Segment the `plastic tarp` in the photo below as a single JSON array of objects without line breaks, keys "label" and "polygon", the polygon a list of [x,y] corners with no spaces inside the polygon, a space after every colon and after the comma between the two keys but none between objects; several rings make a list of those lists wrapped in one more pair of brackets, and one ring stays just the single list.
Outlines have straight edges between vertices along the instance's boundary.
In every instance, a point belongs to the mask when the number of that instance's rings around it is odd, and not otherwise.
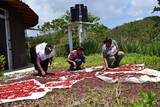
[{"label": "plastic tarp", "polygon": [[137,83],[156,82],[160,82],[160,72],[152,69],[144,68],[144,64],[135,64],[133,65],[124,65],[117,68],[111,69],[103,70],[103,66],[96,66],[77,71],[64,71],[53,73],[55,74],[48,75],[45,77],[40,77],[43,78],[48,79],[52,81],[50,81],[44,84],[43,84],[38,81],[34,79],[27,80],[16,82],[13,83],[0,85],[0,103],[10,102],[15,101],[29,99],[37,99],[42,97],[46,95],[46,93],[53,90],[53,89],[70,88],[75,84],[80,81],[84,80],[86,78],[90,78],[90,79],[94,78],[98,78],[109,83],[114,83],[119,81],[124,82]]},{"label": "plastic tarp", "polygon": [[16,82],[9,84],[0,85],[0,103],[11,102],[20,100],[29,99],[37,99],[42,97],[46,95],[47,91],[48,93],[49,91],[48,89],[44,87],[45,86],[36,80],[32,79],[31,80],[27,80],[18,82]]}]

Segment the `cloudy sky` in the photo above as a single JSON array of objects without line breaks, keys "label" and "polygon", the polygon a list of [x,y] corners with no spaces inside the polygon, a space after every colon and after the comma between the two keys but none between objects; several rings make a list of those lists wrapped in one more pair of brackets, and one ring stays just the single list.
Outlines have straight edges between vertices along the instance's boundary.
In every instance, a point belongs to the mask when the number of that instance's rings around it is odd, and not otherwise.
[{"label": "cloudy sky", "polygon": [[[127,23],[132,21],[141,19],[148,16],[152,16],[159,15],[160,13],[151,13],[155,5],[156,7],[158,3],[157,0],[21,0],[30,6],[39,16],[39,21],[38,25],[42,25],[44,22],[53,20],[53,19],[61,17],[66,11],[70,9],[70,7],[74,6],[76,4],[83,4],[87,6],[90,13],[101,18],[101,23],[110,28],[113,28],[120,25],[124,23]],[[29,31],[27,32],[29,36],[33,36],[36,35],[37,32]]]}]

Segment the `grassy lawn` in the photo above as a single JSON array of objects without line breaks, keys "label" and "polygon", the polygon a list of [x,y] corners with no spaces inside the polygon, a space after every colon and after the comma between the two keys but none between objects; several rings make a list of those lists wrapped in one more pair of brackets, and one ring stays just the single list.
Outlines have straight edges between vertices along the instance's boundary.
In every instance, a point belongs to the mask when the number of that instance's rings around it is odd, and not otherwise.
[{"label": "grassy lawn", "polygon": [[[86,56],[86,64],[84,65],[88,66],[99,65],[103,64],[103,62],[102,57],[98,54],[91,54],[93,55]],[[67,58],[63,57],[55,57],[55,59],[51,66],[50,65],[51,68],[64,67],[69,67],[69,65],[67,61]]]},{"label": "grassy lawn", "polygon": [[[160,57],[154,56],[143,55],[134,53],[129,53],[131,54],[126,54],[124,58],[122,59],[121,64],[121,65],[128,64],[145,64],[145,66],[151,68],[155,69],[160,70]],[[103,60],[101,55],[99,54],[91,54],[93,55],[86,56],[86,66],[102,65],[103,64]],[[67,62],[65,57],[55,57],[55,60],[54,61],[50,67],[52,68],[65,67],[69,67],[69,66],[68,62]]]}]

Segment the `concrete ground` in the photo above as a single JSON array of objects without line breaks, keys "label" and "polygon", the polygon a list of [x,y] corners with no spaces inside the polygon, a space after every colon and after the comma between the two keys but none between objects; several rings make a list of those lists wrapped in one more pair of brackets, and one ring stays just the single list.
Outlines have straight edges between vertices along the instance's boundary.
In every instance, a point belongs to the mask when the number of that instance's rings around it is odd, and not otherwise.
[{"label": "concrete ground", "polygon": [[28,73],[32,73],[36,71],[35,70],[33,64],[31,64],[29,63],[28,65],[22,68],[11,71],[5,71],[4,75],[3,73],[4,76],[16,74]]}]

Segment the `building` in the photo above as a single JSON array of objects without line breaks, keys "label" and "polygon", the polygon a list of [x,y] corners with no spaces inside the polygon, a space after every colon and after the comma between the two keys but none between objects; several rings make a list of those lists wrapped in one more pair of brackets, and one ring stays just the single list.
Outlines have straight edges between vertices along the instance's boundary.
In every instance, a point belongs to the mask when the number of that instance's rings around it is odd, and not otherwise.
[{"label": "building", "polygon": [[6,62],[5,69],[10,71],[13,70],[23,67],[27,65],[27,57],[26,53],[25,36],[25,30],[36,25],[38,22],[38,15],[26,4],[20,0],[0,0],[0,56],[1,54],[5,55],[6,59]]}]

